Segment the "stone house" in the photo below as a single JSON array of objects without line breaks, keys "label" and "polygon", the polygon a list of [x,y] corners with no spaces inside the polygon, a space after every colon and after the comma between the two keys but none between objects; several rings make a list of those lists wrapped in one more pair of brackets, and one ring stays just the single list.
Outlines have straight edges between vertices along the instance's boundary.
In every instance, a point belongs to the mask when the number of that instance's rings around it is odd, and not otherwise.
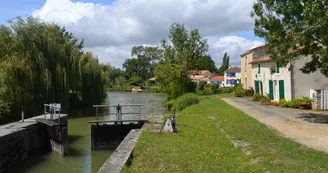
[{"label": "stone house", "polygon": [[314,73],[310,74],[303,74],[300,70],[304,65],[311,57],[301,57],[294,62],[283,68],[279,67],[276,63],[272,61],[270,57],[266,54],[267,50],[265,46],[261,46],[247,51],[241,55],[241,81],[244,88],[247,89],[252,86],[257,94],[268,95],[271,100],[279,101],[281,99],[292,100],[290,99],[299,98],[306,96],[313,97],[314,90],[328,90],[328,79],[318,71]]},{"label": "stone house", "polygon": [[210,78],[215,75],[208,70],[192,70],[188,72],[190,79],[194,82],[199,83],[199,81],[203,81],[209,84],[210,82]]},{"label": "stone house", "polygon": [[238,67],[234,67],[227,69],[224,73],[224,86],[227,87],[233,87],[235,86],[240,82],[237,80],[241,78],[241,69]]}]

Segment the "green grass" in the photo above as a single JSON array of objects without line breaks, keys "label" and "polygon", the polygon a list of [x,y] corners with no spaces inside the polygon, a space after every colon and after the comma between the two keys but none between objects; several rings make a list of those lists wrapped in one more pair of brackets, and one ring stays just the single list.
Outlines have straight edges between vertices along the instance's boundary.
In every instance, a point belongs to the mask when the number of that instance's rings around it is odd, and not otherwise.
[{"label": "green grass", "polygon": [[[189,107],[180,113],[187,115],[177,116],[178,129],[179,133],[175,134],[154,133],[146,131],[142,133],[136,145],[132,165],[124,167],[123,172],[201,172],[264,172],[268,171],[273,172],[328,172],[328,155],[308,148],[292,140],[283,137],[277,134],[278,133],[221,100],[216,96],[209,96],[201,99],[200,103]],[[239,148],[234,147],[229,138],[245,141],[251,144],[244,150],[248,150],[252,153],[248,156]],[[261,160],[256,163],[251,162],[255,159]]]}]

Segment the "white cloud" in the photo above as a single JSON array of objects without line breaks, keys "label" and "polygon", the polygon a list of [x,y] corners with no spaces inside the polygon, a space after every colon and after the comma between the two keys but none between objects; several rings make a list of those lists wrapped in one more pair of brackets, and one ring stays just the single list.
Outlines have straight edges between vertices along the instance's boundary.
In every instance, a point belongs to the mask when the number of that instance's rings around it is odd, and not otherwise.
[{"label": "white cloud", "polygon": [[211,36],[207,38],[210,47],[209,48],[209,53],[213,59],[216,63],[218,65],[222,63],[222,58],[225,52],[229,53],[230,59],[230,65],[235,66],[239,66],[240,64],[240,54],[246,51],[247,50],[258,46],[263,45],[263,43],[259,41],[254,41],[248,40],[242,37],[234,36],[232,36],[220,37]]},{"label": "white cloud", "polygon": [[[187,28],[198,28],[204,37],[209,37],[211,52],[219,54],[219,50],[228,50],[216,45],[211,45],[213,43],[231,44],[236,43],[231,47],[243,47],[238,41],[215,38],[215,35],[225,35],[240,31],[246,31],[252,29],[253,25],[253,20],[249,16],[251,9],[254,0],[228,0],[131,0],[118,0],[109,5],[80,2],[73,2],[70,0],[48,0],[42,8],[33,12],[33,16],[64,26],[76,36],[85,39],[86,50],[91,50],[95,52],[103,62],[109,62],[113,65],[118,66],[130,55],[130,48],[134,45],[149,44],[147,45],[157,44],[162,39],[167,37],[169,30],[171,24],[176,22],[185,24]],[[237,51],[239,48],[236,48],[231,51]],[[215,62],[221,62],[217,58]]]}]

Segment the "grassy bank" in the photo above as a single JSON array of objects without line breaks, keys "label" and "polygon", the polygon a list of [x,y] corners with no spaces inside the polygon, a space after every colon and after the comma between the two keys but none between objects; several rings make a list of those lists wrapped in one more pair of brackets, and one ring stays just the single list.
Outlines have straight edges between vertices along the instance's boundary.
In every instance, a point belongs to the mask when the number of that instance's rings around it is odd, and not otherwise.
[{"label": "grassy bank", "polygon": [[[131,166],[124,168],[124,172],[264,172],[268,171],[273,172],[328,172],[328,155],[308,148],[293,141],[277,134],[277,132],[262,124],[221,100],[216,95],[202,98],[200,103],[187,108],[181,112],[183,115],[177,117],[177,126],[179,133],[170,135],[162,133],[143,132],[136,145],[133,162]],[[231,141],[232,139],[246,142],[250,145],[242,148],[235,147]]]}]

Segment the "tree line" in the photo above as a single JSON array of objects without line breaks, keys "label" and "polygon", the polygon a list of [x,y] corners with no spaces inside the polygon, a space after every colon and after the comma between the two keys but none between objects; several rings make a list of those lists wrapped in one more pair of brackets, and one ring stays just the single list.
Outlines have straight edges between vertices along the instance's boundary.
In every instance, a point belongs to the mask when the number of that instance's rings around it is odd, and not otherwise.
[{"label": "tree line", "polygon": [[80,41],[76,38],[64,28],[52,23],[49,23],[30,17],[26,19],[17,18],[8,22],[8,25],[0,25],[0,124],[19,119],[21,111],[25,112],[26,117],[36,116],[44,111],[43,106],[44,103],[61,103],[63,111],[67,112],[73,108],[82,107],[89,107],[95,104],[100,104],[105,95],[105,87],[109,82],[109,72],[111,68],[109,65],[100,64],[91,52],[83,52],[83,40]]},{"label": "tree line", "polygon": [[195,91],[194,83],[190,81],[188,74],[188,70],[208,70],[213,73],[219,75],[223,75],[225,70],[229,68],[229,56],[226,52],[223,57],[223,61],[221,67],[217,68],[211,56],[207,54],[208,48],[207,40],[201,37],[199,31],[195,29],[188,32],[184,25],[176,23],[178,24],[172,24],[169,36],[169,40],[162,40],[159,46],[152,47],[146,46],[134,46],[131,51],[131,58],[125,60],[121,74],[129,85],[142,85],[148,82],[145,82],[152,77],[156,77],[156,82],[159,86],[161,90],[169,95],[169,98],[175,98],[183,94],[183,93]]}]

